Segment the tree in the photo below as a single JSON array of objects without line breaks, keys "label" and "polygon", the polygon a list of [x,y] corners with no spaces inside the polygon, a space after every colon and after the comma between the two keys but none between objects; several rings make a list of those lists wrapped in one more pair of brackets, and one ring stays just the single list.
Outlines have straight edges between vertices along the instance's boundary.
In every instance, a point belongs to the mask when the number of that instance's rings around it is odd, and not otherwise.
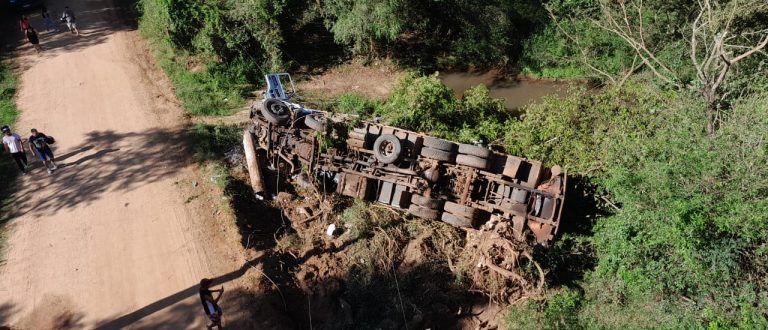
[{"label": "tree", "polygon": [[383,1],[371,0],[330,0],[323,3],[323,10],[326,17],[326,26],[332,31],[337,42],[352,43],[357,51],[368,48],[369,53],[375,54],[377,41],[394,41],[401,33],[404,25],[402,12],[402,4],[400,0],[387,0]]},{"label": "tree", "polygon": [[595,19],[591,20],[598,26],[617,35],[633,49],[645,67],[651,70],[656,77],[668,84],[680,89],[685,88],[695,88],[702,95],[706,103],[707,132],[710,136],[715,133],[719,124],[722,101],[726,94],[722,87],[731,69],[735,64],[764,49],[768,43],[768,31],[764,19],[768,13],[768,2],[744,0],[721,1],[715,0],[698,0],[694,19],[687,28],[690,32],[689,51],[692,64],[695,68],[697,81],[694,85],[686,84],[679,76],[679,72],[658,56],[656,49],[650,47],[647,41],[647,17],[650,11],[644,5],[643,0],[601,0],[599,5],[603,20]]}]

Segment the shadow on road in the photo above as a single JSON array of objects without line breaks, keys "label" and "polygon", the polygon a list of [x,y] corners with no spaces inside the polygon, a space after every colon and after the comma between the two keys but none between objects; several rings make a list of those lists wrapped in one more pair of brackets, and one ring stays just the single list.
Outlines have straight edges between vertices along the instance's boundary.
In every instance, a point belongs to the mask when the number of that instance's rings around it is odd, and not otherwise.
[{"label": "shadow on road", "polygon": [[[42,166],[36,166],[25,179],[24,188],[12,197],[17,201],[13,209],[9,211],[12,218],[27,214],[38,216],[51,215],[62,210],[87,206],[100,198],[107,193],[119,191],[130,191],[145,184],[169,178],[173,174],[191,164],[188,156],[188,144],[185,130],[154,129],[149,131],[120,133],[111,130],[90,132],[80,144],[69,150],[59,159],[60,168],[51,175],[47,174]],[[42,198],[25,198],[31,192]]]}]

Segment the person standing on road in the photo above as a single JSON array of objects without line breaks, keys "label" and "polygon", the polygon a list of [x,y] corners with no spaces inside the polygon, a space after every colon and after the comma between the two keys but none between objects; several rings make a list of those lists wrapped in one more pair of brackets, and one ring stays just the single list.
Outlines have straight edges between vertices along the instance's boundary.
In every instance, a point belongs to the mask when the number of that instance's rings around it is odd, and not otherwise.
[{"label": "person standing on road", "polygon": [[61,17],[61,20],[65,22],[71,33],[75,34],[79,36],[79,31],[77,30],[76,23],[76,18],[74,13],[68,6],[66,7],[65,7]]},{"label": "person standing on road", "polygon": [[43,5],[41,9],[41,14],[46,32],[53,31],[58,32],[58,29],[51,18],[46,6]]},{"label": "person standing on road", "polygon": [[49,174],[54,173],[52,172],[58,168],[54,161],[54,156],[49,144],[54,142],[53,138],[50,137],[40,132],[33,128],[31,131],[31,135],[28,140],[29,146],[35,155],[36,154],[46,167]]},{"label": "person standing on road", "polygon": [[[207,329],[213,329],[214,327],[218,327],[218,329],[222,329],[221,320],[222,322],[222,311],[218,304],[220,298],[224,291],[223,286],[217,290],[211,290],[212,280],[207,278],[201,279],[199,293],[206,316],[211,320],[211,324],[207,325]],[[218,296],[214,299],[213,295],[214,292],[218,292]]]},{"label": "person standing on road", "polygon": [[29,22],[29,20],[25,15],[21,15],[20,18],[20,27],[22,32],[26,32],[27,29],[31,28],[31,26]]},{"label": "person standing on road", "polygon": [[39,37],[37,33],[34,29],[30,27],[30,28],[25,31],[26,36],[28,40],[39,54],[42,50],[42,48],[39,43]]},{"label": "person standing on road", "polygon": [[9,127],[6,125],[0,128],[0,132],[1,130],[4,135],[3,140],[3,145],[6,152],[9,152],[16,163],[20,171],[25,175],[27,174],[26,168],[28,167],[28,164],[24,147],[21,138],[18,134],[12,132]]}]

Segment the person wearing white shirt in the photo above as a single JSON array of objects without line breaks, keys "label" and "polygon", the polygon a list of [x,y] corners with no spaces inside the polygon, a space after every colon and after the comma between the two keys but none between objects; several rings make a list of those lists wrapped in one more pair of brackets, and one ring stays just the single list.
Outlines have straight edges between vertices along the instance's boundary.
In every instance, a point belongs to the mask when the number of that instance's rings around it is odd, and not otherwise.
[{"label": "person wearing white shirt", "polygon": [[28,166],[28,164],[24,147],[21,138],[18,134],[12,132],[7,125],[0,128],[4,135],[3,140],[3,144],[5,151],[10,153],[12,157],[15,161],[18,167],[23,174],[27,174],[26,169]]}]

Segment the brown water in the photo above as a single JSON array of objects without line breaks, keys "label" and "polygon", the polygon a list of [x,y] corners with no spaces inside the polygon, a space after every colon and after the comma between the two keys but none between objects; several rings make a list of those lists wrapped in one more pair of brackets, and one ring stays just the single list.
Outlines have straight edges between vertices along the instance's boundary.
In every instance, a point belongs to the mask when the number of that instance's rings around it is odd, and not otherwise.
[{"label": "brown water", "polygon": [[463,95],[464,91],[480,84],[484,84],[489,88],[491,97],[504,99],[506,107],[513,110],[517,110],[542,98],[549,95],[564,96],[572,85],[570,83],[535,80],[518,80],[506,78],[502,78],[494,71],[483,73],[469,73],[465,72],[451,73],[440,73],[439,77],[443,83],[453,90],[459,97]]}]

